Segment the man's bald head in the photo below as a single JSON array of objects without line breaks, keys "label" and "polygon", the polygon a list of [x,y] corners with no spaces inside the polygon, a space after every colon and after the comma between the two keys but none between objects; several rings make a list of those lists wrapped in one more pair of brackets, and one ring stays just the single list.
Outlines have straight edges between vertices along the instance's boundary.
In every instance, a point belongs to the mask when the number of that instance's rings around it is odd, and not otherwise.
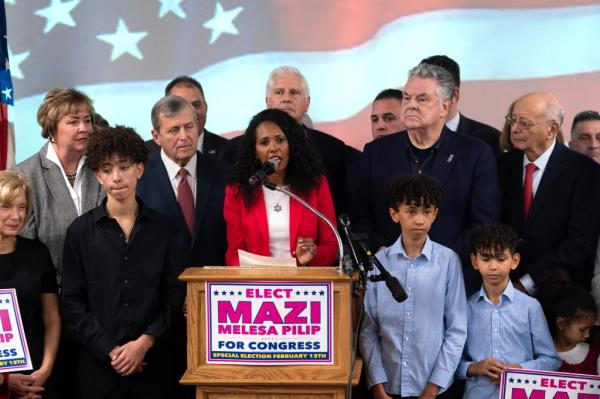
[{"label": "man's bald head", "polygon": [[539,157],[556,140],[556,136],[564,117],[564,112],[557,98],[549,92],[532,92],[524,95],[516,100],[512,113],[508,117],[511,127],[511,141],[514,147],[521,150],[527,154],[529,160],[533,161]]}]

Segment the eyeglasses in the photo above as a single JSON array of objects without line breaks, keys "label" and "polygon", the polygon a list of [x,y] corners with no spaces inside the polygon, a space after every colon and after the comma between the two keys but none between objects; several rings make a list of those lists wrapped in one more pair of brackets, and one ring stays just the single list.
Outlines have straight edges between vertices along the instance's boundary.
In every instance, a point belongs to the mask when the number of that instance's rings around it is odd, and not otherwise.
[{"label": "eyeglasses", "polygon": [[520,118],[518,118],[510,114],[505,116],[505,120],[508,125],[512,127],[515,123],[516,123],[519,128],[523,130],[528,130],[537,125],[549,122],[554,122],[554,120],[546,120],[538,122],[533,122],[526,119]]}]

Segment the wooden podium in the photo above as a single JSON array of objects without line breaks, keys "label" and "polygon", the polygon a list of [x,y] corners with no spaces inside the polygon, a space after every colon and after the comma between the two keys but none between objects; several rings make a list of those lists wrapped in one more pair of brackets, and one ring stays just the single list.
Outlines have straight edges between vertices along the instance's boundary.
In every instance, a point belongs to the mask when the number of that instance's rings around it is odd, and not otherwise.
[{"label": "wooden podium", "polygon": [[[280,399],[288,398],[301,399],[329,398],[342,399],[346,397],[347,387],[351,372],[353,385],[358,383],[362,363],[358,358],[352,371],[352,279],[333,267],[277,268],[205,267],[207,268],[187,268],[179,278],[187,283],[187,307],[188,311],[187,326],[188,339],[187,352],[187,369],[180,382],[187,385],[196,385],[196,399],[219,399],[223,398],[240,399]],[[332,282],[333,291],[333,364],[323,365],[251,365],[207,364],[206,333],[206,282]]]}]

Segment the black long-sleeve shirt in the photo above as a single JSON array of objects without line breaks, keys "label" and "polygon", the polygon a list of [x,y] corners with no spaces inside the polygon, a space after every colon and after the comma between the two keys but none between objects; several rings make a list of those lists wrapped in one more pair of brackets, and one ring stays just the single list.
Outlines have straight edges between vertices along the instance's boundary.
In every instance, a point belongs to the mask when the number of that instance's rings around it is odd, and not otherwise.
[{"label": "black long-sleeve shirt", "polygon": [[159,338],[168,327],[174,312],[180,311],[183,300],[183,285],[177,279],[181,266],[180,250],[177,246],[176,232],[172,224],[163,216],[145,207],[138,198],[139,211],[128,242],[116,220],[108,216],[105,210],[106,201],[100,206],[77,218],[68,229],[65,242],[61,296],[62,313],[66,324],[84,346],[101,361],[105,361],[113,348],[146,334]]}]

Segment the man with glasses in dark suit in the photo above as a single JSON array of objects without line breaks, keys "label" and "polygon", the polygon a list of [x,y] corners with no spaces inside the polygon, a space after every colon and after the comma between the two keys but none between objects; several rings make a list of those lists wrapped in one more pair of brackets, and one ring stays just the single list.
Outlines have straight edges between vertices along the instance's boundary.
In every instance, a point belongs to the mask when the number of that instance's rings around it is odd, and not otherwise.
[{"label": "man with glasses in dark suit", "polygon": [[516,230],[521,240],[519,248],[521,263],[514,278],[516,287],[531,294],[535,292],[536,286],[549,270],[561,268],[568,272],[572,283],[589,289],[593,266],[594,251],[598,240],[600,195],[599,166],[589,158],[569,149],[557,140],[557,135],[563,120],[564,112],[558,101],[551,93],[535,92],[524,95],[516,101],[511,114],[505,118],[510,126],[510,139],[514,149],[502,155],[498,161],[498,170],[502,196],[502,206],[501,221]]}]

